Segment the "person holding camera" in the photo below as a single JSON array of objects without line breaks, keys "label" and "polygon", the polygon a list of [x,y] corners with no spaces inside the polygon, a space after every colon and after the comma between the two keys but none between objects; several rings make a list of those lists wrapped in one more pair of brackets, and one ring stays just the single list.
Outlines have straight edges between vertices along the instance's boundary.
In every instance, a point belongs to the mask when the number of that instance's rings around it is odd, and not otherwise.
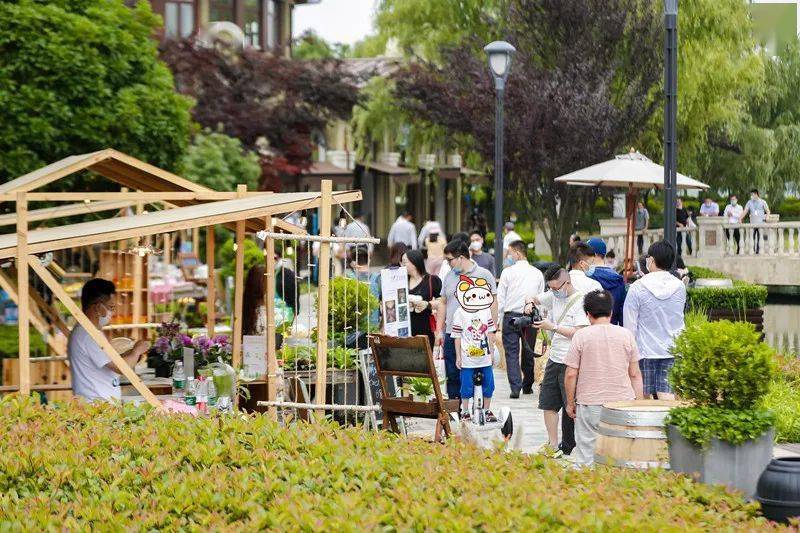
[{"label": "person holding camera", "polygon": [[544,278],[541,272],[527,261],[527,249],[524,241],[518,240],[509,244],[508,256],[514,263],[502,270],[498,287],[498,311],[502,328],[502,340],[506,358],[507,376],[511,390],[510,397],[514,399],[519,398],[520,393],[529,394],[533,393],[534,375],[534,352],[537,330],[531,327],[531,315],[524,315],[526,302],[544,291]]},{"label": "person holding camera", "polygon": [[526,313],[534,313],[534,305],[541,311],[546,311],[548,318],[544,318],[534,323],[534,327],[541,330],[551,337],[549,355],[540,389],[539,402],[538,406],[543,412],[545,426],[548,434],[548,441],[542,451],[554,457],[559,457],[572,451],[575,446],[574,421],[565,414],[562,418],[562,443],[558,439],[559,411],[567,408],[567,398],[565,386],[566,365],[565,361],[573,336],[579,328],[590,325],[583,308],[584,293],[577,291],[573,285],[569,273],[558,265],[554,265],[546,271],[544,277],[546,284],[550,290],[532,298],[526,307]]}]

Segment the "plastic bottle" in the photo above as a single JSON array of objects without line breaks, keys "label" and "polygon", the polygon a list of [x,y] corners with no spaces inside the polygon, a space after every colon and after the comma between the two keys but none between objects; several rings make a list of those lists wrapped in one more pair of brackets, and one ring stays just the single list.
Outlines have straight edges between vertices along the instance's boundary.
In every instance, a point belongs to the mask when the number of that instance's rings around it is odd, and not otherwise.
[{"label": "plastic bottle", "polygon": [[186,382],[186,378],[184,370],[182,361],[176,361],[173,368],[172,378],[172,382],[173,394],[179,396],[183,396],[185,389]]},{"label": "plastic bottle", "polygon": [[184,403],[187,405],[196,405],[197,401],[197,393],[198,385],[196,381],[193,377],[189,377],[186,381],[186,385],[184,397]]},{"label": "plastic bottle", "polygon": [[208,406],[212,407],[216,406],[217,402],[217,391],[213,379],[209,378],[210,379],[206,379],[207,385]]},{"label": "plastic bottle", "polygon": [[198,407],[201,411],[205,412],[207,410],[208,398],[208,380],[203,376],[201,376],[197,384],[196,402]]}]

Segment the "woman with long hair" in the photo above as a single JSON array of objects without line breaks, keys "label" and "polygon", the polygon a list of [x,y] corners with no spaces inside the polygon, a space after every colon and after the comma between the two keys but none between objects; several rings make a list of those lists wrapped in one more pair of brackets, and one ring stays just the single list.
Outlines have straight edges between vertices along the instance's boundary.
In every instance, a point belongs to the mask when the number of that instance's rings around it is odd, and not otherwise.
[{"label": "woman with long hair", "polygon": [[250,268],[245,279],[242,324],[242,330],[244,335],[263,335],[266,329],[265,282],[265,266],[258,264]]},{"label": "woman with long hair", "polygon": [[442,283],[439,278],[426,272],[423,254],[418,250],[409,250],[402,256],[402,262],[408,273],[409,287],[409,306],[411,310],[410,318],[412,335],[427,335],[432,349],[434,345],[434,324],[433,320],[435,316],[432,311],[433,302],[437,300],[441,294]]}]

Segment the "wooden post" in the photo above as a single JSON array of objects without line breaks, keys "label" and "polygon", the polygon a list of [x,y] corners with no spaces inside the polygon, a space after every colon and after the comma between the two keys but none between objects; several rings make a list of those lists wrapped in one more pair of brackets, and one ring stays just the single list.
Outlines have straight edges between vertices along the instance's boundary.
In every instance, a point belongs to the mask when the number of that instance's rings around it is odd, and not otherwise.
[{"label": "wooden post", "polygon": [[214,336],[214,330],[216,318],[216,310],[215,306],[216,300],[216,288],[215,284],[216,280],[215,267],[215,226],[206,226],[206,261],[208,269],[207,290],[207,336],[210,338]]},{"label": "wooden post", "polygon": [[[143,257],[138,254],[133,254],[133,288],[132,301],[132,324],[141,324],[143,288]],[[143,202],[137,202],[136,210],[137,215],[142,214],[144,210],[144,206]],[[133,332],[133,336],[138,339],[142,337],[143,331],[138,328],[134,328]]]},{"label": "wooden post", "polygon": [[[19,354],[19,375],[20,393],[26,396],[30,394],[30,353],[29,324],[30,315],[29,306],[28,238],[28,206],[26,193],[17,193],[16,199],[17,221],[17,249],[16,264],[17,268],[18,308]],[[34,262],[39,260],[34,257]]]},{"label": "wooden post", "polygon": [[30,266],[79,323],[119,369],[124,376],[128,378],[134,387],[145,399],[151,405],[157,408],[161,407],[160,402],[141,380],[134,371],[116,351],[105,336],[94,325],[66,292],[61,285],[46,268],[42,267],[35,258],[29,263]]},{"label": "wooden post", "polygon": [[[265,241],[265,308],[266,326],[265,330],[267,353],[267,392],[269,401],[275,401],[277,397],[277,389],[279,385],[276,376],[278,368],[276,336],[275,311],[274,303],[276,290],[275,263],[275,240],[269,236]],[[265,231],[270,232],[275,231],[271,215],[265,220]],[[274,406],[270,406],[268,412],[270,417],[277,420],[277,410]]]},{"label": "wooden post", "polygon": [[[122,240],[117,242],[117,248],[120,252],[126,249],[128,244],[128,240]],[[127,207],[124,207],[119,210],[119,215],[122,217],[127,216]],[[122,187],[120,190],[121,193],[128,193],[129,189],[126,187]],[[121,271],[120,275],[124,274],[124,267],[122,273]],[[109,247],[113,250],[113,245]]]},{"label": "wooden post", "polygon": [[637,197],[636,192],[631,185],[626,196],[626,225],[625,252],[623,264],[623,274],[626,282],[632,276],[636,269],[634,264],[635,230],[636,205]]},{"label": "wooden post", "polygon": [[[234,309],[232,315],[233,343],[232,362],[232,366],[238,371],[241,364],[242,332],[243,291],[244,277],[244,250],[245,228],[245,220],[238,220],[236,223],[236,231],[235,242],[236,246],[235,265]],[[237,193],[241,196],[245,196],[247,188],[246,185],[237,185]]]},{"label": "wooden post", "polygon": [[[318,406],[326,403],[327,353],[329,288],[330,266],[330,251],[331,247],[329,242],[321,242],[318,260],[318,270],[319,274],[318,285],[317,347],[316,390],[315,402]],[[321,186],[320,224],[319,236],[324,237],[330,237],[331,228],[332,190],[332,182],[328,180],[322,180]]]},{"label": "wooden post", "polygon": [[164,233],[163,236],[163,260],[166,265],[172,264],[172,242],[170,233]]},{"label": "wooden post", "polygon": [[200,228],[196,227],[192,229],[192,252],[199,258]]}]

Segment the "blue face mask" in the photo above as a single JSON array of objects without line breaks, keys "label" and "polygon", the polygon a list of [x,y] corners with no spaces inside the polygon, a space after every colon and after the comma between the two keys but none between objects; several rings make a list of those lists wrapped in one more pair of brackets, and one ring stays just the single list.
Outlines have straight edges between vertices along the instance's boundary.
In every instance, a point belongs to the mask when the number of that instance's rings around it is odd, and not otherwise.
[{"label": "blue face mask", "polygon": [[514,265],[516,261],[511,257],[507,257],[504,262],[506,266],[512,266]]},{"label": "blue face mask", "polygon": [[567,295],[565,290],[564,289],[560,289],[556,290],[551,289],[552,294],[553,293],[554,297],[559,299],[563,299],[567,298]]},{"label": "blue face mask", "polygon": [[588,277],[592,277],[594,274],[596,270],[596,266],[593,265],[587,269],[586,274]]}]

